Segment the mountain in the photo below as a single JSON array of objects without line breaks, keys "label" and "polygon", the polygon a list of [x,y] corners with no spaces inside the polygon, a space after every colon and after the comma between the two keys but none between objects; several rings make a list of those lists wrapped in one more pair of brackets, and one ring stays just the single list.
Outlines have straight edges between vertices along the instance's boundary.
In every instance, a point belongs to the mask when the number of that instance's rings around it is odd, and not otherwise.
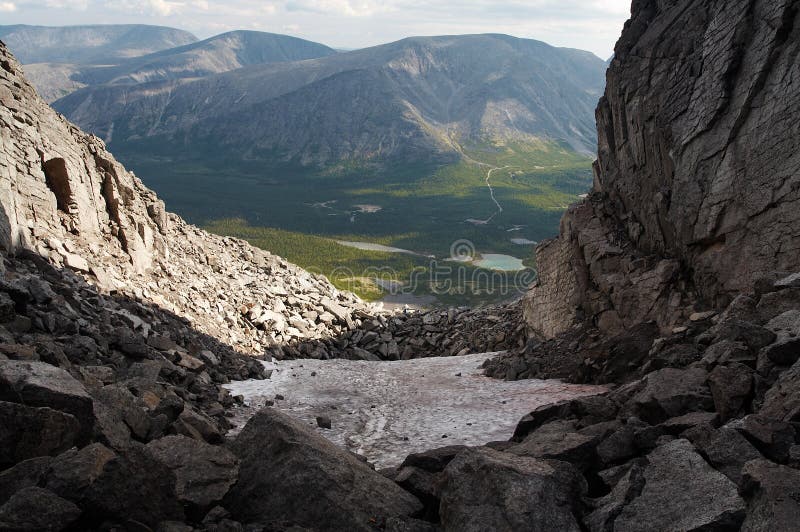
[{"label": "mountain", "polygon": [[23,64],[32,63],[107,64],[126,58],[139,56],[196,42],[197,38],[189,32],[173,28],[144,25],[97,25],[54,27],[19,25],[0,26],[0,37]]},{"label": "mountain", "polygon": [[577,152],[591,153],[596,143],[591,119],[594,101],[602,89],[604,62],[589,53],[552,47],[540,42],[497,35],[413,38],[386,45],[303,62],[256,66],[197,80],[175,80],[120,86],[107,85],[85,88],[54,103],[56,109],[121,149],[144,138],[186,145],[219,138],[221,147],[248,157],[258,157],[258,153],[275,153],[280,160],[297,160],[305,164],[329,164],[347,159],[370,160],[398,157],[445,159],[456,157],[465,145],[538,138],[564,143]]},{"label": "mountain", "polygon": [[[7,28],[8,37],[23,55],[35,59],[25,66],[26,73],[46,101],[53,102],[83,87],[106,84],[131,84],[183,78],[197,78],[236,69],[248,65],[299,60],[333,55],[335,51],[323,45],[288,36],[252,31],[236,31],[223,34],[201,41],[175,30],[150,26],[133,26],[38,28],[16,26]],[[75,43],[75,48],[60,48],[55,44],[62,38]]]},{"label": "mountain", "polygon": [[198,78],[251,65],[285,62],[323,57],[335,54],[334,50],[326,46],[290,36],[252,31],[233,31],[198,42],[127,60],[114,67],[99,67],[87,70],[73,78],[87,85],[118,84],[126,85],[182,78]]}]

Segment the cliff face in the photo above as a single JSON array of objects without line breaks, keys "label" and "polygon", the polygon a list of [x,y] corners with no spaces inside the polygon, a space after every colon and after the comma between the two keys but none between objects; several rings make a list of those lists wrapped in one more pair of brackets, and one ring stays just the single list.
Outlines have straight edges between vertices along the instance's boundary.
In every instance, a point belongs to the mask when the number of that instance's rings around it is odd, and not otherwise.
[{"label": "cliff face", "polygon": [[[12,252],[21,248],[40,249],[45,256],[51,256],[45,245],[48,239],[63,239],[69,233],[87,244],[109,244],[108,251],[123,254],[137,272],[141,272],[151,266],[154,258],[168,255],[162,234],[168,229],[163,204],[132,175],[118,164],[97,138],[84,133],[53,112],[36,94],[32,87],[22,79],[19,66],[7,52],[4,45],[0,45],[2,68],[0,83],[0,168],[0,247]],[[53,260],[70,261],[89,272],[90,267],[82,257],[55,244]]]},{"label": "cliff face", "polygon": [[559,239],[543,244],[537,252],[541,280],[526,300],[527,323],[542,336],[555,336],[583,317],[592,318],[604,331],[619,332],[643,321],[656,320],[663,330],[683,318],[692,304],[722,308],[735,293],[751,291],[754,280],[766,271],[791,270],[800,262],[800,129],[797,105],[800,89],[798,3],[792,0],[682,1],[636,0],[608,71],[606,92],[597,109],[599,148],[594,190],[585,202],[570,209],[563,219]]}]

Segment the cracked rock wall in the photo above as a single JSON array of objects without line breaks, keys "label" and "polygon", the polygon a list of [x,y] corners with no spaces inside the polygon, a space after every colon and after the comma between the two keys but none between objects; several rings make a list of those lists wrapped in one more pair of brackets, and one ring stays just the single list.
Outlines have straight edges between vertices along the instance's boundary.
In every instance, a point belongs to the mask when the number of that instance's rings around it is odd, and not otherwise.
[{"label": "cracked rock wall", "polygon": [[604,330],[618,332],[650,318],[666,329],[684,317],[693,303],[722,308],[735,293],[750,291],[754,279],[764,272],[796,269],[800,254],[800,116],[799,3],[795,0],[636,0],[607,74],[607,89],[597,108],[599,147],[593,194],[581,205],[573,207],[565,216],[559,241],[546,243],[536,251],[542,278],[525,300],[528,324],[542,336],[556,336],[584,317],[593,319]]}]

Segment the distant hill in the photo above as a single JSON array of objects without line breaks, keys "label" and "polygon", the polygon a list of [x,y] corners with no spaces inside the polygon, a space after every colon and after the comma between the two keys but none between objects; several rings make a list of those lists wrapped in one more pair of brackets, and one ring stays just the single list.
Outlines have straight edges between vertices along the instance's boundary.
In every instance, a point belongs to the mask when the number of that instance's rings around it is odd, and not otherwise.
[{"label": "distant hill", "polygon": [[[138,76],[112,77],[107,84],[86,87],[56,102],[54,106],[74,121],[122,149],[146,139],[157,139],[160,147],[174,143],[190,149],[213,138],[219,146],[232,153],[257,158],[268,155],[305,164],[325,165],[351,159],[376,161],[389,158],[402,158],[454,160],[469,146],[514,142],[530,143],[545,140],[560,143],[574,151],[589,154],[595,150],[594,107],[603,87],[604,61],[587,52],[553,47],[541,42],[500,35],[459,36],[412,38],[381,46],[304,61],[250,66],[226,73],[194,79],[151,80],[155,75],[141,75],[143,83],[131,84]],[[196,44],[205,63],[227,53],[212,52]]]},{"label": "distant hill", "polygon": [[189,32],[173,28],[144,25],[95,25],[54,27],[19,25],[0,26],[0,37],[23,64],[32,63],[50,63],[93,64],[114,63],[121,59],[139,56],[196,42],[197,38]]},{"label": "distant hill", "polygon": [[323,57],[335,54],[335,50],[321,44],[289,36],[255,31],[233,31],[198,42],[127,60],[114,67],[89,69],[77,76],[80,81],[88,85],[107,84],[131,84],[182,78],[195,78],[228,71],[251,65],[293,61]]}]

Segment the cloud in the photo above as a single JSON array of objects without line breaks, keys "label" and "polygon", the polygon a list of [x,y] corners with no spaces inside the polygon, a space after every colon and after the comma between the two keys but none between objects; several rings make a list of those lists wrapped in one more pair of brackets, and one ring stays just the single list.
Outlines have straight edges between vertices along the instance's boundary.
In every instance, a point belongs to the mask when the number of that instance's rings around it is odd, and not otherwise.
[{"label": "cloud", "polygon": [[89,0],[45,0],[44,4],[47,8],[56,9],[67,9],[79,11],[84,11],[88,8]]},{"label": "cloud", "polygon": [[5,1],[6,2],[0,2],[0,12],[13,12],[17,10],[17,8],[15,4],[14,3]]},{"label": "cloud", "polygon": [[285,9],[290,12],[298,11],[354,17],[361,17],[370,16],[380,11],[384,11],[394,2],[377,2],[365,0],[291,0],[285,3]]},{"label": "cloud", "polygon": [[[187,4],[184,2],[164,0],[110,0],[112,1],[102,2],[105,6],[113,10],[119,11],[131,14],[135,14],[149,16],[166,17],[180,12]],[[193,6],[197,9],[199,7]]]}]

